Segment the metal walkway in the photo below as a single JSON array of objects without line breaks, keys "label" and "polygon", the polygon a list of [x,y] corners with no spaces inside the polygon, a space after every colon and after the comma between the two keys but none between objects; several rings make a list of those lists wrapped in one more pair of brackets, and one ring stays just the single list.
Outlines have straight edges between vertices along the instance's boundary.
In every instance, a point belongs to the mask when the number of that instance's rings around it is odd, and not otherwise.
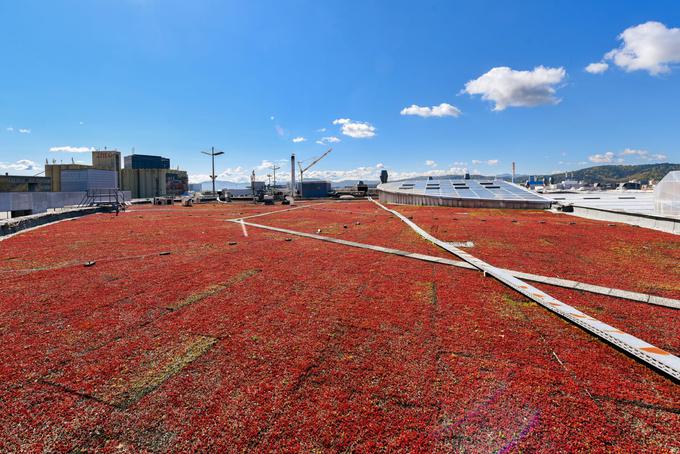
[{"label": "metal walkway", "polygon": [[[544,276],[507,269],[503,270],[518,278],[535,282],[608,296],[675,309],[680,309],[680,300],[624,290],[594,285],[566,279]],[[249,227],[264,229],[278,232],[347,246],[371,250],[429,262],[436,263],[474,270],[478,270],[475,266],[463,261],[444,258],[375,245],[345,240],[304,232],[243,221],[239,218],[225,220],[229,222],[241,223]]]},{"label": "metal walkway", "polygon": [[596,319],[548,295],[544,292],[511,275],[508,271],[495,267],[471,255],[464,251],[434,237],[397,211],[389,209],[373,199],[369,198],[375,204],[398,217],[422,237],[448,251],[487,274],[488,274],[549,310],[568,320],[604,340],[622,349],[658,371],[668,375],[680,382],[680,358],[668,352]]}]

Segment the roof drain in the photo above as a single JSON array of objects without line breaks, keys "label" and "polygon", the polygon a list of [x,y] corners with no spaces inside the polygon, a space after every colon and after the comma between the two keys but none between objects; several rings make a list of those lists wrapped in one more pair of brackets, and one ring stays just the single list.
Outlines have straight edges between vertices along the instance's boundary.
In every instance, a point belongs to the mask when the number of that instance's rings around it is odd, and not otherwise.
[{"label": "roof drain", "polygon": [[494,277],[498,280],[542,306],[586,330],[598,337],[620,348],[660,372],[680,381],[680,358],[672,354],[596,319],[548,295],[544,292],[511,275],[506,271],[489,264],[453,246],[434,237],[399,212],[390,209],[369,197],[370,200],[381,208],[393,214],[403,221],[422,237],[455,255],[482,271]]}]

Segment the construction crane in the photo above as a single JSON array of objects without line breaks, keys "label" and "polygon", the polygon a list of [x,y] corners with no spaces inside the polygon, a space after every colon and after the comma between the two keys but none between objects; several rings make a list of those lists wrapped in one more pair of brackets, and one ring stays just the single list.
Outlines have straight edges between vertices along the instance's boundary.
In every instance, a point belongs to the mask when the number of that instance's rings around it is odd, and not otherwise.
[{"label": "construction crane", "polygon": [[317,158],[306,167],[303,170],[302,166],[301,161],[298,161],[298,163],[300,174],[300,196],[302,199],[303,195],[303,177],[304,173],[330,153],[332,150],[332,148],[329,148],[326,152],[319,157]]}]

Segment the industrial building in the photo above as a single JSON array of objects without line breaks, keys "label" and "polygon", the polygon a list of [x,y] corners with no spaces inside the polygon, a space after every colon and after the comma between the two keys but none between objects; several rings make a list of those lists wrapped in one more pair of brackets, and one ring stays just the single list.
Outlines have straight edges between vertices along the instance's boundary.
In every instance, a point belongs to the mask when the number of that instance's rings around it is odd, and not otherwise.
[{"label": "industrial building", "polygon": [[188,192],[188,175],[186,171],[167,169],[151,169],[143,168],[139,169],[123,168],[121,172],[121,185],[123,189],[131,192],[133,198],[150,198],[164,196],[178,196]]},{"label": "industrial building", "polygon": [[102,189],[116,189],[118,186],[118,173],[112,170],[103,170],[92,168],[85,169],[61,170],[61,188],[63,192],[69,192],[88,191]]},{"label": "industrial building", "polygon": [[167,196],[178,196],[189,192],[188,175],[186,171],[175,169],[170,169],[170,159],[159,156],[133,154],[124,157],[125,166],[121,171],[121,187],[125,190],[130,191],[133,198],[149,198]]},{"label": "industrial building", "polygon": [[0,175],[0,192],[49,192],[51,189],[51,179],[48,177],[12,175],[6,174],[4,175]]},{"label": "industrial building", "polygon": [[512,183],[500,180],[442,179],[413,179],[379,184],[377,188],[380,201],[386,203],[394,203],[414,205],[425,205],[459,207],[493,208],[536,209],[549,208],[553,202],[549,199]]},{"label": "industrial building", "polygon": [[61,175],[62,171],[71,170],[88,169],[93,167],[88,165],[82,164],[77,164],[73,163],[69,164],[58,164],[54,163],[52,164],[45,164],[45,176],[50,178],[51,186],[51,192],[60,192],[63,190],[61,184]]},{"label": "industrial building", "polygon": [[327,181],[319,180],[306,180],[299,182],[297,182],[296,187],[297,192],[301,197],[308,198],[319,198],[328,197],[332,190],[331,182]]},{"label": "industrial building", "polygon": [[130,169],[170,169],[170,159],[165,157],[148,155],[134,154],[124,157],[124,167]]},{"label": "industrial building", "polygon": [[119,172],[121,169],[121,153],[116,150],[97,150],[92,152],[92,166],[96,169],[107,170]]},{"label": "industrial building", "polygon": [[[67,171],[94,169],[114,172],[116,176],[112,186],[106,189],[119,189],[121,164],[121,153],[116,150],[108,150],[95,150],[91,152],[92,161],[92,165],[69,163],[66,164],[53,162],[53,164],[45,163],[45,176],[51,179],[51,192],[69,191],[62,188],[62,172]],[[87,177],[80,177],[86,181],[90,179]]]}]

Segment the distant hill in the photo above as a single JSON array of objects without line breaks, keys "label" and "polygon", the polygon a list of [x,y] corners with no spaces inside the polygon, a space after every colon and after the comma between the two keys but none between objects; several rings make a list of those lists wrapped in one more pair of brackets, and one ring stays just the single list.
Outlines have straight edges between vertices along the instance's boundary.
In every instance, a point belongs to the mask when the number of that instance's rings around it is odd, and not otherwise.
[{"label": "distant hill", "polygon": [[370,185],[374,185],[379,183],[381,181],[377,180],[341,180],[343,181],[332,182],[332,188],[336,189],[337,188],[341,188],[355,186],[359,181],[363,181],[365,184]]},{"label": "distant hill", "polygon": [[[241,183],[228,181],[216,180],[215,185],[216,190],[227,189],[244,189],[250,187],[250,183]],[[204,191],[212,191],[212,181],[207,181],[205,182],[201,182],[203,192]]]},{"label": "distant hill", "polygon": [[[613,184],[627,182],[633,180],[639,180],[644,183],[653,180],[659,181],[668,173],[675,170],[680,170],[680,164],[664,163],[658,164],[624,165],[606,165],[590,167],[578,170],[568,172],[566,177],[565,173],[549,174],[516,175],[515,180],[518,183],[527,181],[532,175],[541,181],[545,177],[549,178],[552,177],[554,182],[558,183],[566,179],[573,180],[584,181],[587,183],[606,183]],[[434,177],[440,179],[460,179],[464,177],[460,175],[448,175],[444,176]],[[508,181],[512,178],[510,174],[497,174],[496,178]],[[473,179],[484,179],[493,178],[493,175],[489,176],[475,174],[470,176]],[[423,180],[428,179],[427,175],[408,179]]]},{"label": "distant hill", "polygon": [[[587,183],[606,183],[613,184],[627,182],[631,180],[639,180],[645,183],[651,180],[660,181],[669,171],[680,170],[680,164],[662,163],[658,164],[624,165],[601,165],[567,172],[568,178],[565,173],[551,174],[536,174],[532,175],[539,179],[552,177],[555,183],[568,179],[583,181]],[[217,180],[215,189],[244,189],[250,187],[250,183],[241,183]],[[332,182],[332,189],[355,186],[360,180],[348,180]],[[471,179],[493,179],[494,175],[484,175],[472,174]],[[462,179],[463,175],[447,175],[435,177],[439,179]],[[529,179],[530,175],[516,175],[515,182],[524,182]],[[512,175],[506,173],[495,175],[497,178],[510,181]],[[202,182],[203,190],[211,190],[212,182]],[[362,180],[367,184],[377,184],[380,180]],[[422,180],[429,179],[426,175],[408,179]],[[276,181],[280,184],[286,184],[288,180]]]},{"label": "distant hill", "polygon": [[[621,183],[633,180],[639,180],[644,183],[653,180],[659,181],[668,173],[676,170],[680,170],[680,164],[662,163],[658,164],[626,165],[610,165],[596,166],[574,171],[568,173],[570,179],[592,183]],[[564,173],[552,175],[554,181],[557,182],[567,179]]]}]

